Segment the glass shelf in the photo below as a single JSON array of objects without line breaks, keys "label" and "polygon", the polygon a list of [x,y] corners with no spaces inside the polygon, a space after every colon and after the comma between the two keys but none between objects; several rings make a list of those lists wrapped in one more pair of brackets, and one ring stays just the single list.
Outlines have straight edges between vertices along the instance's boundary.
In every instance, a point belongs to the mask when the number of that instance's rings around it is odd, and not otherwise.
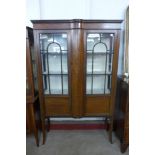
[{"label": "glass shelf", "polygon": [[[110,89],[106,89],[104,93],[104,89],[93,89],[93,94],[108,94],[106,95],[110,94]],[[92,94],[91,89],[87,89],[87,92],[86,93],[91,95]]]},{"label": "glass shelf", "polygon": [[44,75],[68,75],[68,72],[61,72],[63,73],[59,72],[48,72],[50,73],[46,72],[41,73]]},{"label": "glass shelf", "polygon": [[101,52],[99,51],[93,52],[89,50],[88,52],[87,50],[87,55],[93,55],[91,54],[96,55],[107,55],[114,54],[113,51],[108,51],[107,49],[107,52]]},{"label": "glass shelf", "polygon": [[64,55],[68,54],[67,53],[67,51],[65,50],[61,50],[61,53],[60,51],[56,52],[47,52],[47,50],[41,50],[41,54],[45,54],[46,56],[46,54],[53,55],[60,55],[62,53]]},{"label": "glass shelf", "polygon": [[[60,89],[54,89],[56,90],[52,89],[54,90],[50,90],[51,94],[57,95],[61,95],[61,93],[62,93]],[[68,89],[64,89],[63,91],[63,95],[67,95],[68,93]],[[44,90],[44,94],[49,95],[49,93],[50,95],[49,90]]]},{"label": "glass shelf", "polygon": [[106,72],[97,71],[93,71],[93,73],[91,72],[87,72],[87,75],[113,75],[111,74],[113,73],[109,72],[104,73]]}]

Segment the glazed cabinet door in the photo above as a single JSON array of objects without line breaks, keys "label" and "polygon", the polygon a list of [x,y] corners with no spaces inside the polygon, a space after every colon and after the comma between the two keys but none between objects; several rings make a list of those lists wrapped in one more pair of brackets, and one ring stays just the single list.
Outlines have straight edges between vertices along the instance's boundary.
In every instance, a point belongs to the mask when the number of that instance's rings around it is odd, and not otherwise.
[{"label": "glazed cabinet door", "polygon": [[42,30],[44,31],[39,31],[38,35],[39,39],[39,53],[41,69],[40,76],[40,80],[42,84],[42,90],[43,90],[42,94],[44,97],[46,116],[61,115],[69,115],[70,113],[70,97],[69,99],[70,93],[70,89],[69,85],[70,85],[69,81],[70,77],[69,67],[70,61],[69,63],[70,43],[69,44],[70,33],[67,31],[55,30],[57,31],[49,30]]},{"label": "glazed cabinet door", "polygon": [[85,50],[85,60],[86,64],[85,71],[85,76],[86,80],[85,85],[85,94],[86,98],[85,107],[85,115],[109,115],[110,111],[110,103],[112,92],[113,70],[115,70],[115,66],[113,65],[114,59],[117,59],[115,55],[114,45],[115,43],[116,31],[111,30],[109,31],[104,30],[100,31],[91,31],[89,30],[85,32],[85,43],[86,41]]}]

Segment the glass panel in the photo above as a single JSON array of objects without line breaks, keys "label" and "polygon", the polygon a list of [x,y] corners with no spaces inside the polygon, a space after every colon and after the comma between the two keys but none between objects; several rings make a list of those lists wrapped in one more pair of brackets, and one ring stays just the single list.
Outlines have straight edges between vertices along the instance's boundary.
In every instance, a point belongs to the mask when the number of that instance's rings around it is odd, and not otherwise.
[{"label": "glass panel", "polygon": [[44,51],[48,49],[47,48],[47,47],[50,42],[53,42],[53,35],[51,34],[40,34],[40,49],[43,50],[44,50],[43,52],[48,52],[46,51]]},{"label": "glass panel", "polygon": [[[53,33],[49,34],[40,34],[40,45],[41,53],[42,67],[42,71],[44,76],[46,80],[44,80],[44,87],[46,86],[45,90],[45,94],[68,94],[68,66],[67,61],[68,63],[67,56],[67,34],[65,33]],[[47,84],[47,83],[48,79],[50,83]],[[50,88],[50,92],[49,90]]]},{"label": "glass panel", "polygon": [[67,75],[63,75],[63,94],[68,94],[68,76]]},{"label": "glass panel", "polygon": [[114,34],[104,33],[102,33],[101,36],[101,42],[105,44],[106,44],[107,48],[108,51],[106,52],[113,52],[111,51],[109,50],[113,50],[114,46],[113,48],[114,43],[113,45],[114,41]]},{"label": "glass panel", "polygon": [[62,94],[62,88],[61,75],[51,75],[50,78],[50,88],[51,94]]},{"label": "glass panel", "polygon": [[91,94],[92,80],[92,76],[91,75],[87,75],[87,79],[86,88],[86,92],[87,94]]},{"label": "glass panel", "polygon": [[87,55],[87,73],[90,73],[88,74],[92,73],[92,55]]},{"label": "glass panel", "polygon": [[92,33],[87,35],[87,70],[86,89],[86,93],[89,94],[109,94],[111,90],[111,82],[112,68],[114,43],[114,34],[110,33]]},{"label": "glass panel", "polygon": [[105,67],[106,63],[106,55],[94,55],[93,59],[94,58],[93,62],[94,61],[93,65],[94,63],[93,68],[93,73],[96,74],[94,73],[103,74],[105,73],[105,69],[106,65]]},{"label": "glass panel", "polygon": [[104,90],[105,76],[103,75],[93,75],[93,94],[104,94]]},{"label": "glass panel", "polygon": [[61,56],[59,55],[48,55],[49,70],[49,73],[54,74],[61,74]]},{"label": "glass panel", "polygon": [[94,53],[106,53],[107,49],[107,48],[106,44],[100,43],[99,43],[95,45],[94,48]]},{"label": "glass panel", "polygon": [[55,43],[50,43],[50,45],[49,43],[47,47],[49,47],[47,49],[49,54],[50,53],[60,53],[61,52],[61,48],[59,44]]},{"label": "glass panel", "polygon": [[43,75],[43,84],[44,94],[49,94],[49,87],[48,76],[47,75]]},{"label": "glass panel", "polygon": [[67,58],[67,54],[63,54],[62,57],[62,72],[63,74],[67,74],[68,73],[68,69]]},{"label": "glass panel", "polygon": [[110,94],[111,92],[111,75],[106,75],[106,79],[105,88],[105,94]]},{"label": "glass panel", "polygon": [[92,50],[94,45],[100,41],[100,35],[97,33],[93,33],[95,34],[88,34],[87,39],[87,50]]},{"label": "glass panel", "polygon": [[45,75],[46,74],[48,73],[47,62],[47,54],[41,54],[42,67],[42,71]]},{"label": "glass panel", "polygon": [[61,50],[67,50],[67,34],[54,34],[54,42],[59,44],[61,46]]},{"label": "glass panel", "polygon": [[113,58],[113,54],[107,54],[107,63],[106,74],[112,74],[112,66]]},{"label": "glass panel", "polygon": [[[59,54],[54,54],[53,52],[52,56],[50,53],[48,56],[49,69],[49,73],[54,74],[61,74],[61,55]],[[47,74],[48,73],[47,62],[47,54],[41,54],[42,62],[42,69],[44,74]],[[63,73],[67,74],[68,72],[67,56],[67,54],[63,54],[62,57],[62,73]]]}]

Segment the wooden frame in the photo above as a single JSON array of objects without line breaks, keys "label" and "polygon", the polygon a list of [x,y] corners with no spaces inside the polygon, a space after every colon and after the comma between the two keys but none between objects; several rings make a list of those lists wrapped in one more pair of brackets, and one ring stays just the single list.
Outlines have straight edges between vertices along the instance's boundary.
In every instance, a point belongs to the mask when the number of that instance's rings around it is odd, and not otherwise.
[{"label": "wooden frame", "polygon": [[[39,146],[38,129],[38,121],[39,116],[38,111],[39,99],[38,94],[36,89],[35,91],[35,88],[33,74],[32,58],[31,47],[34,46],[33,31],[33,29],[29,27],[26,27],[26,72],[27,76],[28,90],[26,90],[26,129],[27,133],[33,133],[35,138],[36,144],[38,146]],[[37,112],[38,118],[35,117],[35,116]]]},{"label": "wooden frame", "polygon": [[[121,24],[122,20],[33,20],[32,23],[33,23],[35,40],[35,51],[37,54],[38,73],[39,87],[39,97],[41,104],[40,104],[42,116],[43,139],[43,143],[45,143],[46,132],[45,131],[45,125],[44,121],[46,117],[55,116],[67,116],[71,117],[78,118],[85,116],[99,116],[103,117],[104,116],[108,117],[110,121],[110,125],[109,136],[111,143],[112,141],[113,115],[114,111],[114,106],[116,90],[117,73],[118,59],[119,48],[120,36]],[[65,96],[57,95],[47,95],[49,96],[43,94],[42,69],[40,54],[39,43],[39,33],[45,33],[47,32],[53,33],[63,32],[67,32],[68,36],[68,44],[69,50],[68,48],[69,54],[68,58],[69,79],[69,83],[70,93],[67,100]],[[88,96],[85,91],[86,87],[86,54],[86,32],[107,32],[115,34],[114,45],[114,54],[112,74],[112,91],[110,95],[98,95]],[[70,107],[65,106],[66,103],[70,103]]]}]

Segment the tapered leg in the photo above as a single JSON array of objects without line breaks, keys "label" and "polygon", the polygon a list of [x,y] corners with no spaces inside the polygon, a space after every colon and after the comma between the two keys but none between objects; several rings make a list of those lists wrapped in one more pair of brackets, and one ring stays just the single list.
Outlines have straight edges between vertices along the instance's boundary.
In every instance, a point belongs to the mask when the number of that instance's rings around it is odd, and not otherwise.
[{"label": "tapered leg", "polygon": [[124,153],[128,147],[128,144],[121,144],[121,152]]},{"label": "tapered leg", "polygon": [[32,128],[35,139],[37,147],[38,146],[39,146],[38,132],[38,131],[35,118],[34,109],[33,104],[28,105],[30,106],[30,111],[32,126]]},{"label": "tapered leg", "polygon": [[45,144],[46,137],[46,133],[45,120],[46,119],[42,118],[42,127],[43,139],[43,144]]},{"label": "tapered leg", "polygon": [[108,117],[105,117],[105,122],[107,132],[108,130]]},{"label": "tapered leg", "polygon": [[110,122],[109,131],[109,140],[111,144],[113,143],[112,138],[113,125],[113,118],[110,118]]},{"label": "tapered leg", "polygon": [[47,120],[48,126],[47,130],[48,130],[49,133],[50,129],[50,118],[48,116]]}]

